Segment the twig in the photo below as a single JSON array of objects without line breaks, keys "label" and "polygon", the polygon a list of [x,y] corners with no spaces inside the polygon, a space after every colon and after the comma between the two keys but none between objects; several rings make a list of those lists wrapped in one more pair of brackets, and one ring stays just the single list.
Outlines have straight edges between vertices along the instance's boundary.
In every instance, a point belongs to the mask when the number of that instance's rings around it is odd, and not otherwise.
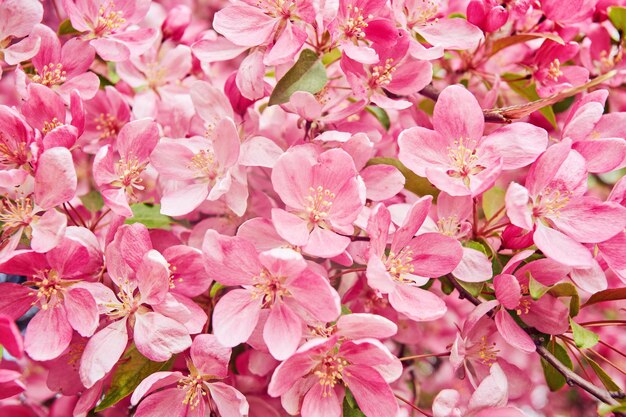
[{"label": "twig", "polygon": [[409,401],[395,394],[394,394],[396,398],[408,405],[413,409],[419,412],[425,416],[429,417],[433,417],[433,415],[428,413],[425,411],[416,406]]}]

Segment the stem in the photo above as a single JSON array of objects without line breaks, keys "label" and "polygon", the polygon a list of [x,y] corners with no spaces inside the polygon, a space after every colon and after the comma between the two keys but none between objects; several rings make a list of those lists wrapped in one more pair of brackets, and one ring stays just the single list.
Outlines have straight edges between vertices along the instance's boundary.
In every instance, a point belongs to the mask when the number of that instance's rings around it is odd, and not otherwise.
[{"label": "stem", "polygon": [[433,415],[421,409],[402,397],[401,397],[396,394],[394,394],[396,398],[408,405],[413,409],[419,412],[425,416],[429,417],[433,417]]},{"label": "stem", "polygon": [[443,357],[450,356],[451,352],[440,352],[442,353],[425,354],[417,355],[402,357],[399,358],[400,361],[404,361],[411,360],[427,358],[434,357]]},{"label": "stem", "polygon": [[365,266],[360,268],[355,268],[341,271],[331,276],[329,279],[331,281],[344,275],[349,273],[358,272],[362,272],[366,270]]},{"label": "stem", "polygon": [[[557,359],[547,348],[540,344],[537,344],[536,349],[537,354],[556,369],[560,373],[564,376],[569,386],[575,385],[584,390],[599,400],[609,405],[617,405],[620,403],[615,400],[607,390],[599,387],[578,375]],[[481,304],[481,301],[468,292],[449,274],[447,277],[454,287],[459,291],[460,297],[468,300],[477,306]],[[492,309],[487,315],[493,318],[494,314]]]}]

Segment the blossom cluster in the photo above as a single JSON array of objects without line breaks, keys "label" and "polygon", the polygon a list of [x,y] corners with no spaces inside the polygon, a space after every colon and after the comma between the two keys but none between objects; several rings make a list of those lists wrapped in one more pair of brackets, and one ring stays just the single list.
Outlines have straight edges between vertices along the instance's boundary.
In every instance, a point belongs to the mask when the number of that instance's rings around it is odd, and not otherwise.
[{"label": "blossom cluster", "polygon": [[621,0],[180,0],[0,0],[0,416],[35,417],[283,417],[289,415],[307,417],[506,417],[626,415],[626,129],[625,2]]}]

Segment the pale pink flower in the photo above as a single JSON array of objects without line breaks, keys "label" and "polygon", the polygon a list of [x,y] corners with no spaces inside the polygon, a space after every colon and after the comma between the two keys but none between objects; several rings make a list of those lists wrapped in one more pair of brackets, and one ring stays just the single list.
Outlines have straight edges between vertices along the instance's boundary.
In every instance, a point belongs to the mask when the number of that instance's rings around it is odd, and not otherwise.
[{"label": "pale pink flower", "polygon": [[272,172],[272,183],[277,193],[286,205],[286,209],[272,209],[272,219],[278,233],[291,244],[302,247],[305,252],[315,256],[332,257],[341,254],[350,243],[350,238],[342,235],[350,235],[353,230],[352,224],[356,219],[365,201],[365,187],[359,179],[351,156],[341,149],[333,149],[323,152],[317,147],[310,145],[303,145],[291,149],[280,157]]},{"label": "pale pink flower", "polygon": [[577,152],[571,149],[571,140],[564,140],[545,151],[531,167],[524,187],[516,183],[510,185],[506,194],[506,202],[507,214],[512,224],[527,230],[534,230],[533,241],[544,255],[568,266],[585,268],[592,266],[593,259],[590,251],[580,243],[597,243],[605,241],[622,231],[626,225],[626,209],[618,204],[611,202],[603,202],[596,197],[584,196],[587,186],[587,173],[584,158]]},{"label": "pale pink flower", "polygon": [[203,251],[206,269],[209,276],[224,285],[244,287],[231,290],[218,301],[213,313],[213,322],[215,334],[220,342],[227,346],[235,346],[248,340],[259,320],[262,309],[269,309],[269,316],[263,328],[263,339],[274,357],[283,360],[293,354],[301,342],[304,323],[315,321],[329,322],[335,320],[340,314],[339,297],[326,278],[322,276],[313,268],[308,266],[302,255],[292,249],[278,248],[259,253],[251,243],[242,238],[222,236],[210,229],[205,236]]},{"label": "pale pink flower", "polygon": [[[0,50],[2,53],[4,62],[10,65],[16,65],[33,57],[37,52],[40,46],[40,39],[36,36],[29,36],[32,32],[35,25],[41,22],[43,15],[43,8],[41,3],[37,0],[5,0],[0,5],[1,26],[0,33]],[[12,40],[24,38],[17,42],[12,44]],[[2,74],[2,69],[0,66],[0,77]]]},{"label": "pale pink flower", "polygon": [[404,314],[413,320],[420,321],[434,320],[444,315],[446,311],[446,306],[442,299],[431,292],[418,287],[427,283],[428,278],[437,278],[453,271],[460,262],[462,255],[461,245],[453,238],[437,233],[427,233],[414,237],[417,231],[425,220],[431,205],[432,198],[428,196],[417,201],[411,208],[403,224],[393,235],[390,251],[386,252],[387,244],[391,222],[390,213],[384,205],[380,204],[373,209],[367,228],[370,239],[370,247],[367,268],[368,285],[389,296],[389,301],[396,311]]},{"label": "pale pink flower", "polygon": [[133,216],[128,202],[136,199],[136,192],[144,190],[142,174],[149,162],[150,155],[159,141],[159,131],[156,123],[149,119],[141,119],[126,124],[120,131],[115,144],[115,148],[111,145],[103,146],[96,154],[93,165],[93,173],[96,184],[101,192],[106,205],[115,213],[127,217]]},{"label": "pale pink flower", "polygon": [[399,158],[407,167],[420,176],[427,177],[431,183],[441,190],[453,196],[470,195],[474,197],[491,188],[503,170],[519,169],[533,162],[547,148],[547,131],[527,123],[514,123],[496,130],[488,136],[483,137],[485,124],[483,113],[475,97],[461,86],[450,86],[442,91],[435,105],[433,120],[434,130],[418,127],[413,127],[402,132],[398,140],[399,148]]},{"label": "pale pink flower", "polygon": [[131,404],[137,406],[136,417],[186,417],[212,415],[219,415],[231,417],[244,417],[248,415],[249,406],[245,396],[235,388],[221,381],[227,378],[231,349],[221,345],[212,334],[203,334],[195,337],[190,350],[190,356],[187,360],[188,373],[163,371],[154,373],[143,380],[135,390],[131,398]]}]

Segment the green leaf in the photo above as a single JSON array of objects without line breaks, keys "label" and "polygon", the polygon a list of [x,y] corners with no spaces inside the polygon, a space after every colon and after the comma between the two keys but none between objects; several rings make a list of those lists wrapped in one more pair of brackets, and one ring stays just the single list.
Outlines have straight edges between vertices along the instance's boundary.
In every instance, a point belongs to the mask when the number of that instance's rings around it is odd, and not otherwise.
[{"label": "green leaf", "polygon": [[479,296],[484,286],[484,282],[476,283],[471,283],[462,281],[457,279],[457,282],[468,292],[475,297]]},{"label": "green leaf", "polygon": [[99,192],[95,190],[93,190],[88,193],[80,197],[80,199],[84,207],[91,212],[96,212],[103,208],[104,204],[103,198]]},{"label": "green leaf", "polygon": [[131,204],[131,209],[133,213],[133,217],[126,219],[126,224],[143,223],[148,229],[153,229],[157,228],[164,229],[169,229],[172,222],[171,218],[160,213],[160,204],[154,204],[154,205],[143,203]]},{"label": "green leaf", "polygon": [[60,24],[58,30],[58,34],[59,36],[66,35],[72,35],[79,34],[80,32],[72,26],[70,19],[64,19]]},{"label": "green leaf", "polygon": [[210,293],[209,294],[211,298],[214,298],[219,291],[223,288],[225,288],[225,286],[217,282],[213,282],[213,283],[210,289]]},{"label": "green leaf", "polygon": [[599,340],[599,336],[595,333],[587,329],[580,325],[570,318],[570,323],[573,333],[573,337],[577,347],[584,349],[591,348],[597,344]]},{"label": "green leaf", "polygon": [[426,178],[420,177],[418,176],[401,163],[398,159],[382,157],[371,158],[367,163],[367,165],[385,164],[394,166],[399,169],[405,178],[405,189],[419,196],[427,195],[431,195],[436,198],[439,192]]},{"label": "green leaf", "polygon": [[626,413],[626,404],[622,404],[610,405],[602,403],[598,404],[598,414],[603,417],[606,416],[611,416],[611,417],[615,416],[617,412]]},{"label": "green leaf", "polygon": [[533,278],[529,271],[528,273],[529,283],[529,293],[531,297],[535,300],[537,300],[543,296],[547,292],[550,290],[550,287],[545,286]]},{"label": "green leaf", "polygon": [[363,413],[358,407],[354,398],[349,389],[346,389],[343,404],[343,410],[342,417],[366,417]]},{"label": "green leaf", "polygon": [[463,244],[463,246],[479,251],[486,255],[490,255],[487,249],[484,245],[479,242],[475,241],[468,241]]},{"label": "green leaf", "polygon": [[352,314],[352,313],[351,309],[347,306],[343,304],[341,306],[341,315],[345,315]]},{"label": "green leaf", "polygon": [[623,391],[604,370],[598,363],[587,357],[584,358],[589,364],[607,390],[612,391]]},{"label": "green leaf", "polygon": [[571,297],[570,302],[570,316],[575,317],[578,313],[580,309],[580,297],[577,288],[570,282],[562,282],[550,288],[548,292],[552,295],[556,297]]},{"label": "green leaf", "polygon": [[131,344],[120,360],[118,366],[113,375],[111,384],[102,401],[95,409],[96,413],[112,406],[132,393],[142,380],[154,373],[170,367],[174,361],[174,356],[168,362],[153,362],[141,355],[134,344]]},{"label": "green leaf", "polygon": [[365,107],[366,112],[367,111],[375,117],[387,131],[390,127],[390,120],[388,115],[386,111],[382,108],[375,106],[369,105]]},{"label": "green leaf", "polygon": [[322,90],[327,82],[327,77],[326,70],[324,66],[316,53],[311,50],[305,49],[301,53],[299,58],[292,68],[278,81],[269,99],[269,105],[281,104],[289,101],[292,94],[297,91],[305,91],[314,94]]},{"label": "green leaf", "polygon": [[[533,83],[526,79],[520,79],[522,76],[518,74],[504,73],[502,77],[516,93],[532,102],[540,99],[536,91],[536,85]],[[556,117],[553,108],[550,106],[546,106],[538,110],[555,128],[557,127],[556,122]]]},{"label": "green leaf", "polygon": [[450,295],[455,289],[454,287],[448,278],[444,277],[443,276],[440,280],[442,292],[446,295]]},{"label": "green leaf", "polygon": [[323,65],[327,67],[341,58],[341,51],[339,48],[335,48],[333,49],[322,56],[322,61]]},{"label": "green leaf", "polygon": [[597,303],[608,301],[613,301],[626,299],[626,287],[622,288],[609,289],[598,292],[594,294],[583,304],[582,308],[584,308]]},{"label": "green leaf", "polygon": [[[556,391],[563,387],[566,383],[565,377],[554,367],[543,359],[541,359],[541,363],[547,384],[551,391]],[[573,363],[564,347],[553,341],[548,343],[547,348],[558,360],[570,369],[573,369]]]},{"label": "green leaf", "polygon": [[562,45],[564,45],[563,39],[559,36],[555,34],[551,33],[524,33],[522,34],[518,34],[501,38],[500,38],[493,42],[490,55],[494,55],[501,50],[513,45],[540,38],[549,39]]},{"label": "green leaf", "polygon": [[499,187],[495,187],[495,186],[483,193],[482,202],[482,206],[486,219],[491,219],[500,211],[497,217],[502,217],[504,214],[504,210],[501,210],[504,208],[506,191]]},{"label": "green leaf", "polygon": [[611,22],[618,31],[622,34],[626,32],[626,7],[619,7],[615,6],[608,8],[608,16]]}]

